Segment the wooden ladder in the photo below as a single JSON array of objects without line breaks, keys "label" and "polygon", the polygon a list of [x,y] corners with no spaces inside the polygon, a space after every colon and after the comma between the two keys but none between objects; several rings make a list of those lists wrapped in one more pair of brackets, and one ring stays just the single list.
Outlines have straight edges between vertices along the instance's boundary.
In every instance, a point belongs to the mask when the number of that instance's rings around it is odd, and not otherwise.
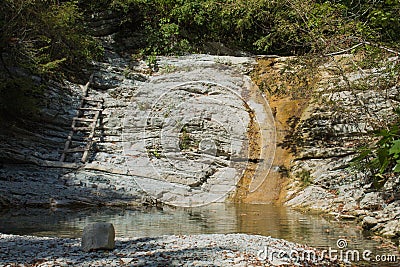
[{"label": "wooden ladder", "polygon": [[[77,115],[73,118],[71,126],[71,130],[67,138],[60,160],[60,162],[64,162],[66,160],[67,154],[80,152],[82,155],[81,162],[84,163],[88,160],[90,150],[94,142],[95,133],[98,122],[100,120],[103,109],[104,99],[97,99],[88,97],[88,92],[89,86],[93,78],[93,73],[88,82],[85,86],[81,86],[83,93],[83,97],[80,104],[78,108]],[[87,134],[87,136],[82,139],[87,142],[86,145],[82,146],[72,147],[73,143],[77,141],[74,141],[74,136],[79,132]]]}]

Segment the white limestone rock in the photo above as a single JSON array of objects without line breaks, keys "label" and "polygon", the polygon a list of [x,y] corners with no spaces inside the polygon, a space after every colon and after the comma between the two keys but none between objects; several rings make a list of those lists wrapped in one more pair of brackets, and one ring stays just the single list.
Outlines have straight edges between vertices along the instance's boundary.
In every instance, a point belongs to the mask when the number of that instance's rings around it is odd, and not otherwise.
[{"label": "white limestone rock", "polygon": [[86,252],[100,250],[111,250],[115,248],[115,233],[114,226],[110,223],[94,223],[86,226],[83,230],[83,234],[81,244],[82,250]]}]

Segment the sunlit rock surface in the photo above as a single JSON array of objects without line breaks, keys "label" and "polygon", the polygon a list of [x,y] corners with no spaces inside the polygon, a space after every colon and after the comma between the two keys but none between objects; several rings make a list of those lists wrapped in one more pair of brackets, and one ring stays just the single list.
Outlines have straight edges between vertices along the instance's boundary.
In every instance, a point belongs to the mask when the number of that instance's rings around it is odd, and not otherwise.
[{"label": "sunlit rock surface", "polygon": [[[69,93],[65,93],[65,98],[56,95],[58,91],[65,90],[65,86],[55,86],[49,97],[52,101],[60,97],[59,105],[51,106],[43,112],[50,118],[47,123],[33,122],[32,133],[18,128],[12,130],[16,138],[9,138],[10,132],[4,132],[1,148],[7,164],[0,172],[1,203],[9,205],[54,206],[77,204],[93,205],[98,204],[116,205],[139,204],[150,199],[173,205],[186,206],[195,206],[224,201],[232,194],[251,160],[260,163],[260,169],[266,172],[271,167],[274,149],[274,122],[267,103],[258,90],[253,88],[248,74],[255,63],[253,58],[201,55],[161,58],[157,62],[157,72],[149,75],[149,67],[142,62],[127,60],[111,51],[107,51],[107,61],[95,63],[97,67],[89,93],[90,97],[104,99],[104,108],[101,125],[97,128],[95,142],[88,162],[69,169],[45,168],[56,164],[62,152],[71,121],[79,102],[81,92],[77,84],[68,84]],[[248,129],[251,122],[260,128],[262,148],[258,158],[250,159]],[[66,163],[78,163],[81,155],[77,154],[68,155]],[[34,128],[43,126],[43,130],[36,132]],[[18,161],[27,165],[14,165]]]}]

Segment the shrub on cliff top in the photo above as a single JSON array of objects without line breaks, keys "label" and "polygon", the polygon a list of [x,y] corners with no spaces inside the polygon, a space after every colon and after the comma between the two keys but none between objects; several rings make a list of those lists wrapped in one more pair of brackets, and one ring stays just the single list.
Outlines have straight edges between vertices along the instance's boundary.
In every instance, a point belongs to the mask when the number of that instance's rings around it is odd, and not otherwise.
[{"label": "shrub on cliff top", "polygon": [[83,26],[83,18],[78,6],[78,1],[27,0],[4,0],[0,6],[0,51],[3,67],[16,66],[21,66],[34,72],[42,75],[46,75],[50,74],[54,75],[73,71],[74,66],[78,70],[84,66],[87,61],[96,57],[101,51],[100,47],[96,43],[91,37],[85,34]]},{"label": "shrub on cliff top", "polygon": [[[127,21],[134,20],[138,23],[145,39],[144,48],[149,54],[156,52],[163,54],[179,53],[185,50],[201,51],[208,42],[219,42],[231,47],[245,51],[266,54],[271,53],[283,55],[311,53],[329,53],[348,47],[361,40],[365,40],[395,44],[399,41],[400,29],[400,2],[392,0],[385,0],[358,2],[344,0],[328,1],[307,0],[309,1],[293,0],[272,1],[268,0],[169,0],[109,0],[108,4],[112,7],[125,11]],[[138,10],[140,18],[132,18],[132,10]]]},{"label": "shrub on cliff top", "polygon": [[32,114],[36,113],[38,109],[38,96],[45,88],[31,80],[30,75],[36,75],[57,79],[77,74],[87,65],[88,61],[95,58],[101,54],[102,49],[93,38],[85,34],[82,13],[78,6],[78,1],[28,0],[3,0],[0,7],[0,117],[10,119],[25,117],[32,118]]}]

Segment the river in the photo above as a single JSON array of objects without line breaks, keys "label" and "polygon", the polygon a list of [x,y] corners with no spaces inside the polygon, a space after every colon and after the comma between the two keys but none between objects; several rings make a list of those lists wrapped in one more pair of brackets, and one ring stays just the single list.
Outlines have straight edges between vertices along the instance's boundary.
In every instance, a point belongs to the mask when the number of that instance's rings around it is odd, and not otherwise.
[{"label": "river", "polygon": [[171,208],[125,209],[95,208],[79,210],[61,209],[56,210],[36,209],[26,209],[3,211],[0,217],[0,232],[11,234],[66,237],[76,238],[80,237],[84,226],[93,222],[110,222],[114,224],[117,237],[151,237],[165,235],[183,235],[221,233],[243,233],[269,236],[324,249],[332,248],[337,249],[338,238],[346,241],[349,249],[369,250],[373,251],[391,251],[390,246],[383,244],[375,237],[365,232],[353,222],[341,222],[328,219],[321,215],[304,213],[280,206],[270,205],[238,204],[225,204],[221,203],[195,208]]}]

